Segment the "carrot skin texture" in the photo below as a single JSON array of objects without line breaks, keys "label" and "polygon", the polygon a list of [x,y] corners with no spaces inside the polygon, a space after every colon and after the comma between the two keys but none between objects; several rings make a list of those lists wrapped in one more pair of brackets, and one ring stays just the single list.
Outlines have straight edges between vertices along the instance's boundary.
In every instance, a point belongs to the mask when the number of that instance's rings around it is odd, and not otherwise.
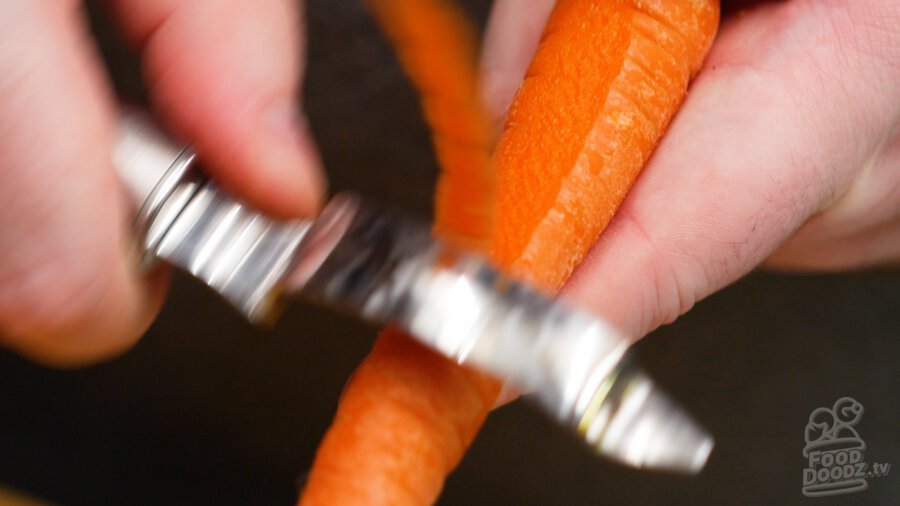
[{"label": "carrot skin texture", "polygon": [[389,327],[382,332],[369,356],[360,365],[342,395],[335,419],[321,445],[300,505],[330,505],[369,504],[373,505],[430,504],[436,500],[445,478],[458,463],[483,422],[497,394],[497,384],[485,376],[458,366],[414,341],[396,329]]},{"label": "carrot skin texture", "polygon": [[[445,2],[418,0],[369,0],[387,33],[399,49],[400,59],[422,96],[423,109],[434,132],[435,151],[443,171],[436,196],[436,232],[460,244],[485,249],[485,233],[494,240],[490,254],[497,265],[549,292],[558,290],[610,220],[684,98],[690,77],[698,71],[718,24],[717,0],[559,0],[526,77],[514,101],[490,167],[486,159],[490,136],[485,114],[467,109],[473,102],[459,99],[472,91],[468,84],[441,88],[441,80],[454,79],[448,72],[418,61],[430,50],[438,52],[429,57],[439,64],[441,50],[429,36],[425,19],[439,24],[438,16],[408,17],[423,5]],[[334,422],[320,448],[300,505],[330,505],[431,504],[436,500],[447,475],[458,463],[480,428],[500,389],[497,381],[454,364],[390,327],[381,334],[371,354],[363,361],[343,394]],[[489,225],[470,221],[487,218]]]},{"label": "carrot skin texture", "polygon": [[494,259],[518,277],[551,291],[559,289],[611,219],[658,142],[685,95],[690,77],[697,71],[713,39],[718,20],[718,2],[706,0],[639,0],[623,1],[567,0],[559,2],[551,15],[545,33],[510,111],[495,154],[498,183]]},{"label": "carrot skin texture", "polygon": [[434,151],[441,170],[435,196],[435,232],[444,239],[468,248],[487,252],[492,238],[493,219],[491,203],[494,199],[495,181],[494,171],[490,169],[490,156],[494,141],[489,117],[481,102],[477,62],[477,38],[472,25],[451,0],[367,0],[367,4],[387,37],[396,49],[401,65],[420,95],[420,104],[431,131]]}]

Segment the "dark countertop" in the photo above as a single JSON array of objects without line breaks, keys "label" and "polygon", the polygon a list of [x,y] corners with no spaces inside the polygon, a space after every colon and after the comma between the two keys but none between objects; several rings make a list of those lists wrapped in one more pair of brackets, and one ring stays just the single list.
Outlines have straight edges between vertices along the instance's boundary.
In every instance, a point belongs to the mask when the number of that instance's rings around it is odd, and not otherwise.
[{"label": "dark countertop", "polygon": [[[900,465],[900,271],[797,276],[755,274],[701,303],[689,315],[647,337],[638,347],[649,370],[711,429],[719,443],[704,474],[695,479],[634,472],[599,460],[521,400],[494,413],[459,469],[450,478],[440,504],[592,505],[709,504],[900,504],[900,469],[870,480],[866,491],[838,497],[809,499],[802,496],[804,429],[811,410],[849,395],[863,404],[866,412],[856,428],[866,445],[865,461]],[[43,369],[0,350],[0,481],[58,502],[72,504],[290,504],[331,416],[344,381],[369,348],[376,330],[320,309],[294,306],[272,332],[251,328],[204,288],[179,277],[158,320],[138,346],[120,359],[88,369],[63,372]],[[411,91],[357,0],[309,1],[310,49],[307,108],[335,189],[358,189],[376,198],[427,216],[435,172],[428,135]],[[141,92],[133,56],[118,47],[102,20],[95,22],[116,82],[124,96],[139,97]],[[472,13],[483,20],[487,2],[472,2]]]}]

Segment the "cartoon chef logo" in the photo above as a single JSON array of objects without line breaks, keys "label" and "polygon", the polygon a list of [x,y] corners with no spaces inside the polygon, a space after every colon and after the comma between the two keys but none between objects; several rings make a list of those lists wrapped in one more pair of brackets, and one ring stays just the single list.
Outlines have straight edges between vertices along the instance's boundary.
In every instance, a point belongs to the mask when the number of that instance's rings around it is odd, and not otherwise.
[{"label": "cartoon chef logo", "polygon": [[868,487],[867,478],[887,474],[889,464],[874,464],[878,468],[871,472],[864,460],[866,445],[855,428],[862,417],[864,409],[861,403],[849,397],[844,397],[837,400],[831,408],[819,407],[810,414],[805,430],[805,446],[802,453],[808,460],[808,466],[803,471],[803,494],[810,497],[835,495],[861,491]]}]

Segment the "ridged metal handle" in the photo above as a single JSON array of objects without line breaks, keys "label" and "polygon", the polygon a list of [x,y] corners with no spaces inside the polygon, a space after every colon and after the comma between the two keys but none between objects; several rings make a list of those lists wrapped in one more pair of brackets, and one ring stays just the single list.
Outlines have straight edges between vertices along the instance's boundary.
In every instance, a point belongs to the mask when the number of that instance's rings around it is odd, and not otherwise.
[{"label": "ridged metal handle", "polygon": [[232,198],[211,181],[203,179],[192,167],[196,158],[190,148],[182,148],[160,133],[142,113],[130,111],[123,115],[114,154],[114,161],[134,201],[143,202],[135,217],[135,228],[145,264],[150,265],[161,259],[188,272],[211,287],[254,323],[265,324],[273,322],[281,309],[282,281],[294,262],[297,247],[311,225],[311,221],[301,220],[278,222]]}]

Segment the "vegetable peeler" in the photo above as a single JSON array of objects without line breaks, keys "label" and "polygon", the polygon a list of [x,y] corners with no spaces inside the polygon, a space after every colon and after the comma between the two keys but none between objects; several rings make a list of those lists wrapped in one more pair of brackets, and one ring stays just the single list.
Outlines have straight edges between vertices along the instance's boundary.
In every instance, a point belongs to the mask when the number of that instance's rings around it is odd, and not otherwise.
[{"label": "vegetable peeler", "polygon": [[527,392],[552,418],[571,429],[599,454],[629,466],[693,474],[701,471],[713,446],[712,438],[638,367],[628,351],[630,341],[604,321],[552,299],[498,272],[485,259],[434,238],[427,223],[345,193],[334,196],[315,220],[276,221],[234,199],[195,168],[195,152],[171,140],[141,111],[127,110],[122,113],[112,156],[117,172],[137,210],[133,226],[143,266],[149,269],[160,261],[173,265],[210,286],[249,320],[260,325],[273,324],[288,301],[295,298],[340,309],[374,323],[391,323],[409,332],[417,340],[458,363],[481,370]]}]

